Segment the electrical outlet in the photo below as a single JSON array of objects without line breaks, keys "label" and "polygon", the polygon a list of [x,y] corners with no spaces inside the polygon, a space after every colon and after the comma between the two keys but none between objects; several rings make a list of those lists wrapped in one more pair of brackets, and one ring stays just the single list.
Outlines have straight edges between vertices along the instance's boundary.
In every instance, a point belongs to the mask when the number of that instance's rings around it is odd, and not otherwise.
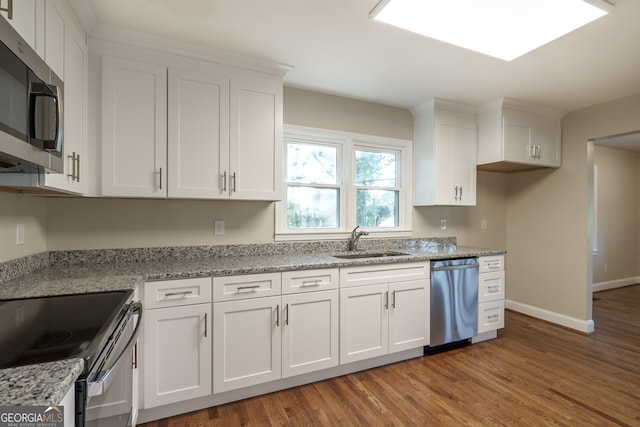
[{"label": "electrical outlet", "polygon": [[17,224],[16,231],[16,245],[23,245],[25,242],[25,225],[23,224]]},{"label": "electrical outlet", "polygon": [[225,224],[224,220],[215,220],[214,223],[214,235],[224,235],[225,233]]},{"label": "electrical outlet", "polygon": [[481,229],[485,230],[486,228],[487,230],[487,221],[486,219],[482,219],[481,222]]},{"label": "electrical outlet", "polygon": [[447,220],[445,219],[441,219],[441,230],[445,230],[447,227]]},{"label": "electrical outlet", "polygon": [[608,272],[608,264],[605,263],[604,266],[604,272]]}]

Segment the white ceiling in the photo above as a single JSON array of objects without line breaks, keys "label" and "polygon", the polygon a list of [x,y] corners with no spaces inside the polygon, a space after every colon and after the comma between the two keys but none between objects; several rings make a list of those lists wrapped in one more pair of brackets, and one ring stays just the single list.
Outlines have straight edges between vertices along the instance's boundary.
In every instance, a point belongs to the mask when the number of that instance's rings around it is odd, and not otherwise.
[{"label": "white ceiling", "polygon": [[90,31],[96,23],[118,27],[237,53],[293,66],[284,78],[286,85],[407,108],[425,101],[433,96],[478,105],[504,96],[569,111],[640,92],[640,0],[619,0],[609,15],[511,62],[507,62],[449,45],[370,20],[367,16],[379,0],[71,0],[82,19],[93,16],[94,21],[83,19]]}]

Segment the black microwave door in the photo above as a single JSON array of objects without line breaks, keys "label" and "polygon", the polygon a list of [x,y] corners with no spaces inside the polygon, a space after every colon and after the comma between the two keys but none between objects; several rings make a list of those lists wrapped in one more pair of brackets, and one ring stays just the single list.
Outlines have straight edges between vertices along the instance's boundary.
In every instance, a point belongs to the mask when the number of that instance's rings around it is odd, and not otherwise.
[{"label": "black microwave door", "polygon": [[0,92],[3,100],[0,104],[0,130],[28,143],[28,113],[29,71],[22,61],[13,54],[4,44],[0,42]]}]

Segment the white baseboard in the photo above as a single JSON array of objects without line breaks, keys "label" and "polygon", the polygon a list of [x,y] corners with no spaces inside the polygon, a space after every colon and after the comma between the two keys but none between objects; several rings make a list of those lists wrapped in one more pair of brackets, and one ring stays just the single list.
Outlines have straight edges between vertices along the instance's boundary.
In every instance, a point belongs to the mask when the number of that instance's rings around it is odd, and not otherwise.
[{"label": "white baseboard", "polygon": [[510,300],[505,300],[505,308],[518,312],[556,324],[585,333],[594,333],[594,324],[593,320],[586,320],[578,319],[537,307]]},{"label": "white baseboard", "polygon": [[640,277],[631,277],[609,281],[596,283],[593,282],[592,291],[595,292],[613,289],[640,283]]}]

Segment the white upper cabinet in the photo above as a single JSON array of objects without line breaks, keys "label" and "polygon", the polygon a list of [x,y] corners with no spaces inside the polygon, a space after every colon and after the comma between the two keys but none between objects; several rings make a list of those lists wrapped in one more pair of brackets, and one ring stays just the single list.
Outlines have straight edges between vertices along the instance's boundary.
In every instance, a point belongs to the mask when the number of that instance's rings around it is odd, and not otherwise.
[{"label": "white upper cabinet", "polygon": [[[64,154],[65,160],[63,173],[46,173],[45,178],[45,186],[69,192],[83,194],[87,193],[86,152],[87,129],[88,79],[88,49],[84,33],[72,25],[68,19],[64,25],[64,45],[62,49],[55,45],[56,54],[63,53],[63,71],[65,76],[64,87]],[[55,11],[53,17],[54,21],[58,22],[59,14]],[[54,48],[52,42],[48,40],[47,46]],[[50,11],[53,6],[48,6]]]},{"label": "white upper cabinet", "polygon": [[45,17],[45,61],[62,81],[66,81],[64,73],[65,69],[65,42],[66,40],[65,33],[70,25],[68,16],[65,10],[65,6],[62,0],[50,0],[46,2]]},{"label": "white upper cabinet", "polygon": [[508,99],[503,98],[486,105],[479,109],[478,116],[478,168],[483,170],[502,171],[511,171],[561,166],[561,112]]},{"label": "white upper cabinet", "polygon": [[282,190],[282,78],[278,76],[219,67],[213,64],[191,61],[176,67],[179,60],[172,57],[153,58],[152,63],[104,55],[102,64],[102,196],[173,198],[266,200],[280,200]]},{"label": "white upper cabinet", "polygon": [[224,76],[171,68],[169,72],[168,93],[168,197],[203,198],[228,198],[228,189],[229,123],[229,80]]},{"label": "white upper cabinet", "polygon": [[457,205],[472,206],[476,204],[476,122],[473,108],[468,106],[438,99],[433,99],[412,109],[414,121],[414,159],[415,189],[414,204],[418,206],[431,205]]},{"label": "white upper cabinet", "polygon": [[231,79],[231,122],[230,139],[230,198],[257,200],[280,200],[282,191],[282,142],[283,124],[282,108],[283,102],[282,85],[265,82],[254,82]]},{"label": "white upper cabinet", "polygon": [[102,64],[102,196],[144,197],[166,197],[167,160],[166,143],[167,121],[166,117],[167,91],[166,78],[167,70],[164,66],[108,56],[103,56]]},{"label": "white upper cabinet", "polygon": [[[9,11],[4,11],[0,12],[0,16],[6,19],[15,29],[20,35],[35,51],[36,49],[36,32],[37,28],[36,13],[36,0],[14,0],[11,4],[11,17],[9,17]],[[7,0],[3,0],[0,4],[2,5],[2,8],[9,8]]]}]

